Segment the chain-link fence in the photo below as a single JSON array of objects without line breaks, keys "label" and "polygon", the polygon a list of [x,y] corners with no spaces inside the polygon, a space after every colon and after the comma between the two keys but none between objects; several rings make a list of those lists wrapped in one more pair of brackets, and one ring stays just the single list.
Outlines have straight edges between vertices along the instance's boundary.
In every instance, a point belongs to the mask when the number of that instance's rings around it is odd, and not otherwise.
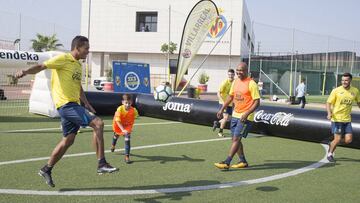
[{"label": "chain-link fence", "polygon": [[266,94],[272,95],[276,94],[288,97],[297,95],[295,90],[301,79],[305,79],[307,87],[307,93],[311,95],[326,95],[330,93],[332,89],[340,85],[341,75],[346,72],[352,73],[354,77],[353,85],[359,87],[360,67],[360,58],[356,55],[360,53],[360,42],[344,39],[337,37],[312,33],[307,32],[292,28],[287,28],[259,23],[254,23],[254,31],[256,35],[256,44],[254,52],[249,58],[250,70],[252,75],[255,79],[263,82],[264,92]]},{"label": "chain-link fence", "polygon": [[[288,97],[296,95],[295,89],[302,79],[305,79],[305,83],[307,86],[307,93],[311,95],[328,95],[332,89],[340,85],[341,79],[341,75],[346,72],[350,72],[351,68],[352,62],[340,60],[324,62],[325,61],[307,60],[301,60],[297,59],[291,60],[267,59],[251,58],[251,73],[254,78],[263,82],[263,93],[270,95],[284,95]],[[357,78],[360,73],[360,61],[354,61],[353,73],[354,77],[353,85],[360,88],[360,85]]]},{"label": "chain-link fence", "polygon": [[0,71],[0,116],[17,116],[23,114],[24,112],[28,112],[28,102],[30,95],[31,91],[31,87],[33,80],[33,76],[27,76],[19,80],[14,77],[14,70],[9,68],[1,68]]}]

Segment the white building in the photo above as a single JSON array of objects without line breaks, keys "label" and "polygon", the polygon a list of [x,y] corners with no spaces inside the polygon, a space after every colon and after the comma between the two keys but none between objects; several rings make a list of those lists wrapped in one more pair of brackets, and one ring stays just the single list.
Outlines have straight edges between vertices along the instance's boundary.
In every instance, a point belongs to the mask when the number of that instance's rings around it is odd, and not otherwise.
[{"label": "white building", "polygon": [[[195,0],[147,0],[82,0],[82,5],[81,34],[85,36],[89,36],[90,42],[90,66],[92,79],[99,77],[104,75],[104,71],[110,68],[113,60],[117,60],[133,62],[150,63],[150,73],[152,77],[152,85],[156,85],[154,80],[155,76],[164,78],[167,73],[167,56],[160,51],[161,44],[168,43],[170,34],[170,41],[175,42],[179,50],[184,23],[192,7],[199,1]],[[210,77],[208,84],[208,92],[216,92],[220,82],[227,77],[227,69],[230,67],[235,68],[238,63],[244,58],[248,58],[249,50],[254,50],[254,35],[252,31],[250,17],[244,0],[215,0],[214,2],[217,6],[222,17],[223,27],[214,38],[209,35],[205,40],[196,57],[190,66],[188,73],[184,78],[188,79],[191,77],[198,66],[209,53],[219,38],[224,35],[222,39],[218,45],[191,82],[191,85],[197,86],[198,82],[198,77],[196,76],[205,71]],[[178,50],[170,57],[176,60]],[[225,31],[231,24],[233,22],[231,27],[226,33]]]}]

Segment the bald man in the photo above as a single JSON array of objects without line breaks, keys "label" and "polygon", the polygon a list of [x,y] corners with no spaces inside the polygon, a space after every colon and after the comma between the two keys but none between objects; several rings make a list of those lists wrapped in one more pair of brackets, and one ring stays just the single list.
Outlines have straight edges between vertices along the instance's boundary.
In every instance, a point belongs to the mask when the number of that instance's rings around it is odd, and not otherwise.
[{"label": "bald man", "polygon": [[247,64],[242,62],[237,66],[236,71],[237,77],[232,84],[229,94],[229,96],[217,114],[217,118],[221,118],[223,112],[232,101],[234,105],[234,107],[230,127],[231,130],[232,142],[227,158],[223,161],[215,164],[216,167],[220,169],[230,169],[230,164],[235,154],[238,154],[239,158],[239,162],[237,164],[231,165],[231,168],[243,168],[248,167],[248,162],[246,161],[242,142],[241,141],[242,138],[246,138],[248,133],[251,128],[251,123],[254,119],[254,113],[255,109],[259,106],[260,102],[260,96],[258,86],[255,81],[251,79],[248,75],[248,69]]}]

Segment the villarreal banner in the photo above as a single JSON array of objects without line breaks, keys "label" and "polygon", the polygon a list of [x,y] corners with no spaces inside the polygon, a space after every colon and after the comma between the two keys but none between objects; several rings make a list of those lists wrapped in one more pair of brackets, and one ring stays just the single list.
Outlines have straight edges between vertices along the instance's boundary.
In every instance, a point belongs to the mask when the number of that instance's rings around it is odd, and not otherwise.
[{"label": "villarreal banner", "polygon": [[192,9],[189,14],[185,23],[182,36],[179,53],[178,59],[176,81],[176,88],[178,87],[191,62],[195,56],[202,44],[208,33],[211,26],[214,21],[218,18],[219,14],[217,7],[213,1],[209,0],[202,0],[197,3]]}]

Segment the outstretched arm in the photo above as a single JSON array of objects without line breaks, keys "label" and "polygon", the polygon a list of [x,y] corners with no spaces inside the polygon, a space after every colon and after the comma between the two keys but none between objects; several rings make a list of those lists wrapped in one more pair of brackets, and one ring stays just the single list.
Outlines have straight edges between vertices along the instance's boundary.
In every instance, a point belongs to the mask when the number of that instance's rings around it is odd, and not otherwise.
[{"label": "outstretched arm", "polygon": [[222,117],[222,115],[224,111],[224,109],[226,109],[233,100],[234,96],[233,95],[229,95],[224,103],[222,107],[217,113],[217,116],[220,120]]},{"label": "outstretched arm", "polygon": [[85,107],[86,108],[91,112],[96,113],[95,109],[94,109],[88,101],[85,95],[82,87],[80,87],[80,100],[84,103]]},{"label": "outstretched arm", "polygon": [[15,77],[17,78],[21,78],[29,74],[35,74],[47,68],[46,67],[44,64],[38,64],[40,65],[36,65],[29,68],[25,70],[21,70],[16,73],[15,72]]},{"label": "outstretched arm", "polygon": [[128,132],[119,121],[116,121],[116,123],[121,130],[124,134],[128,134]]},{"label": "outstretched arm", "polygon": [[[330,103],[326,103],[327,117],[328,120],[331,120],[332,114],[331,104]],[[358,103],[359,107],[360,107],[360,106]]]},{"label": "outstretched arm", "polygon": [[240,119],[243,123],[244,122],[246,121],[248,116],[257,109],[260,104],[260,99],[255,99],[252,105],[247,111],[242,114]]}]

